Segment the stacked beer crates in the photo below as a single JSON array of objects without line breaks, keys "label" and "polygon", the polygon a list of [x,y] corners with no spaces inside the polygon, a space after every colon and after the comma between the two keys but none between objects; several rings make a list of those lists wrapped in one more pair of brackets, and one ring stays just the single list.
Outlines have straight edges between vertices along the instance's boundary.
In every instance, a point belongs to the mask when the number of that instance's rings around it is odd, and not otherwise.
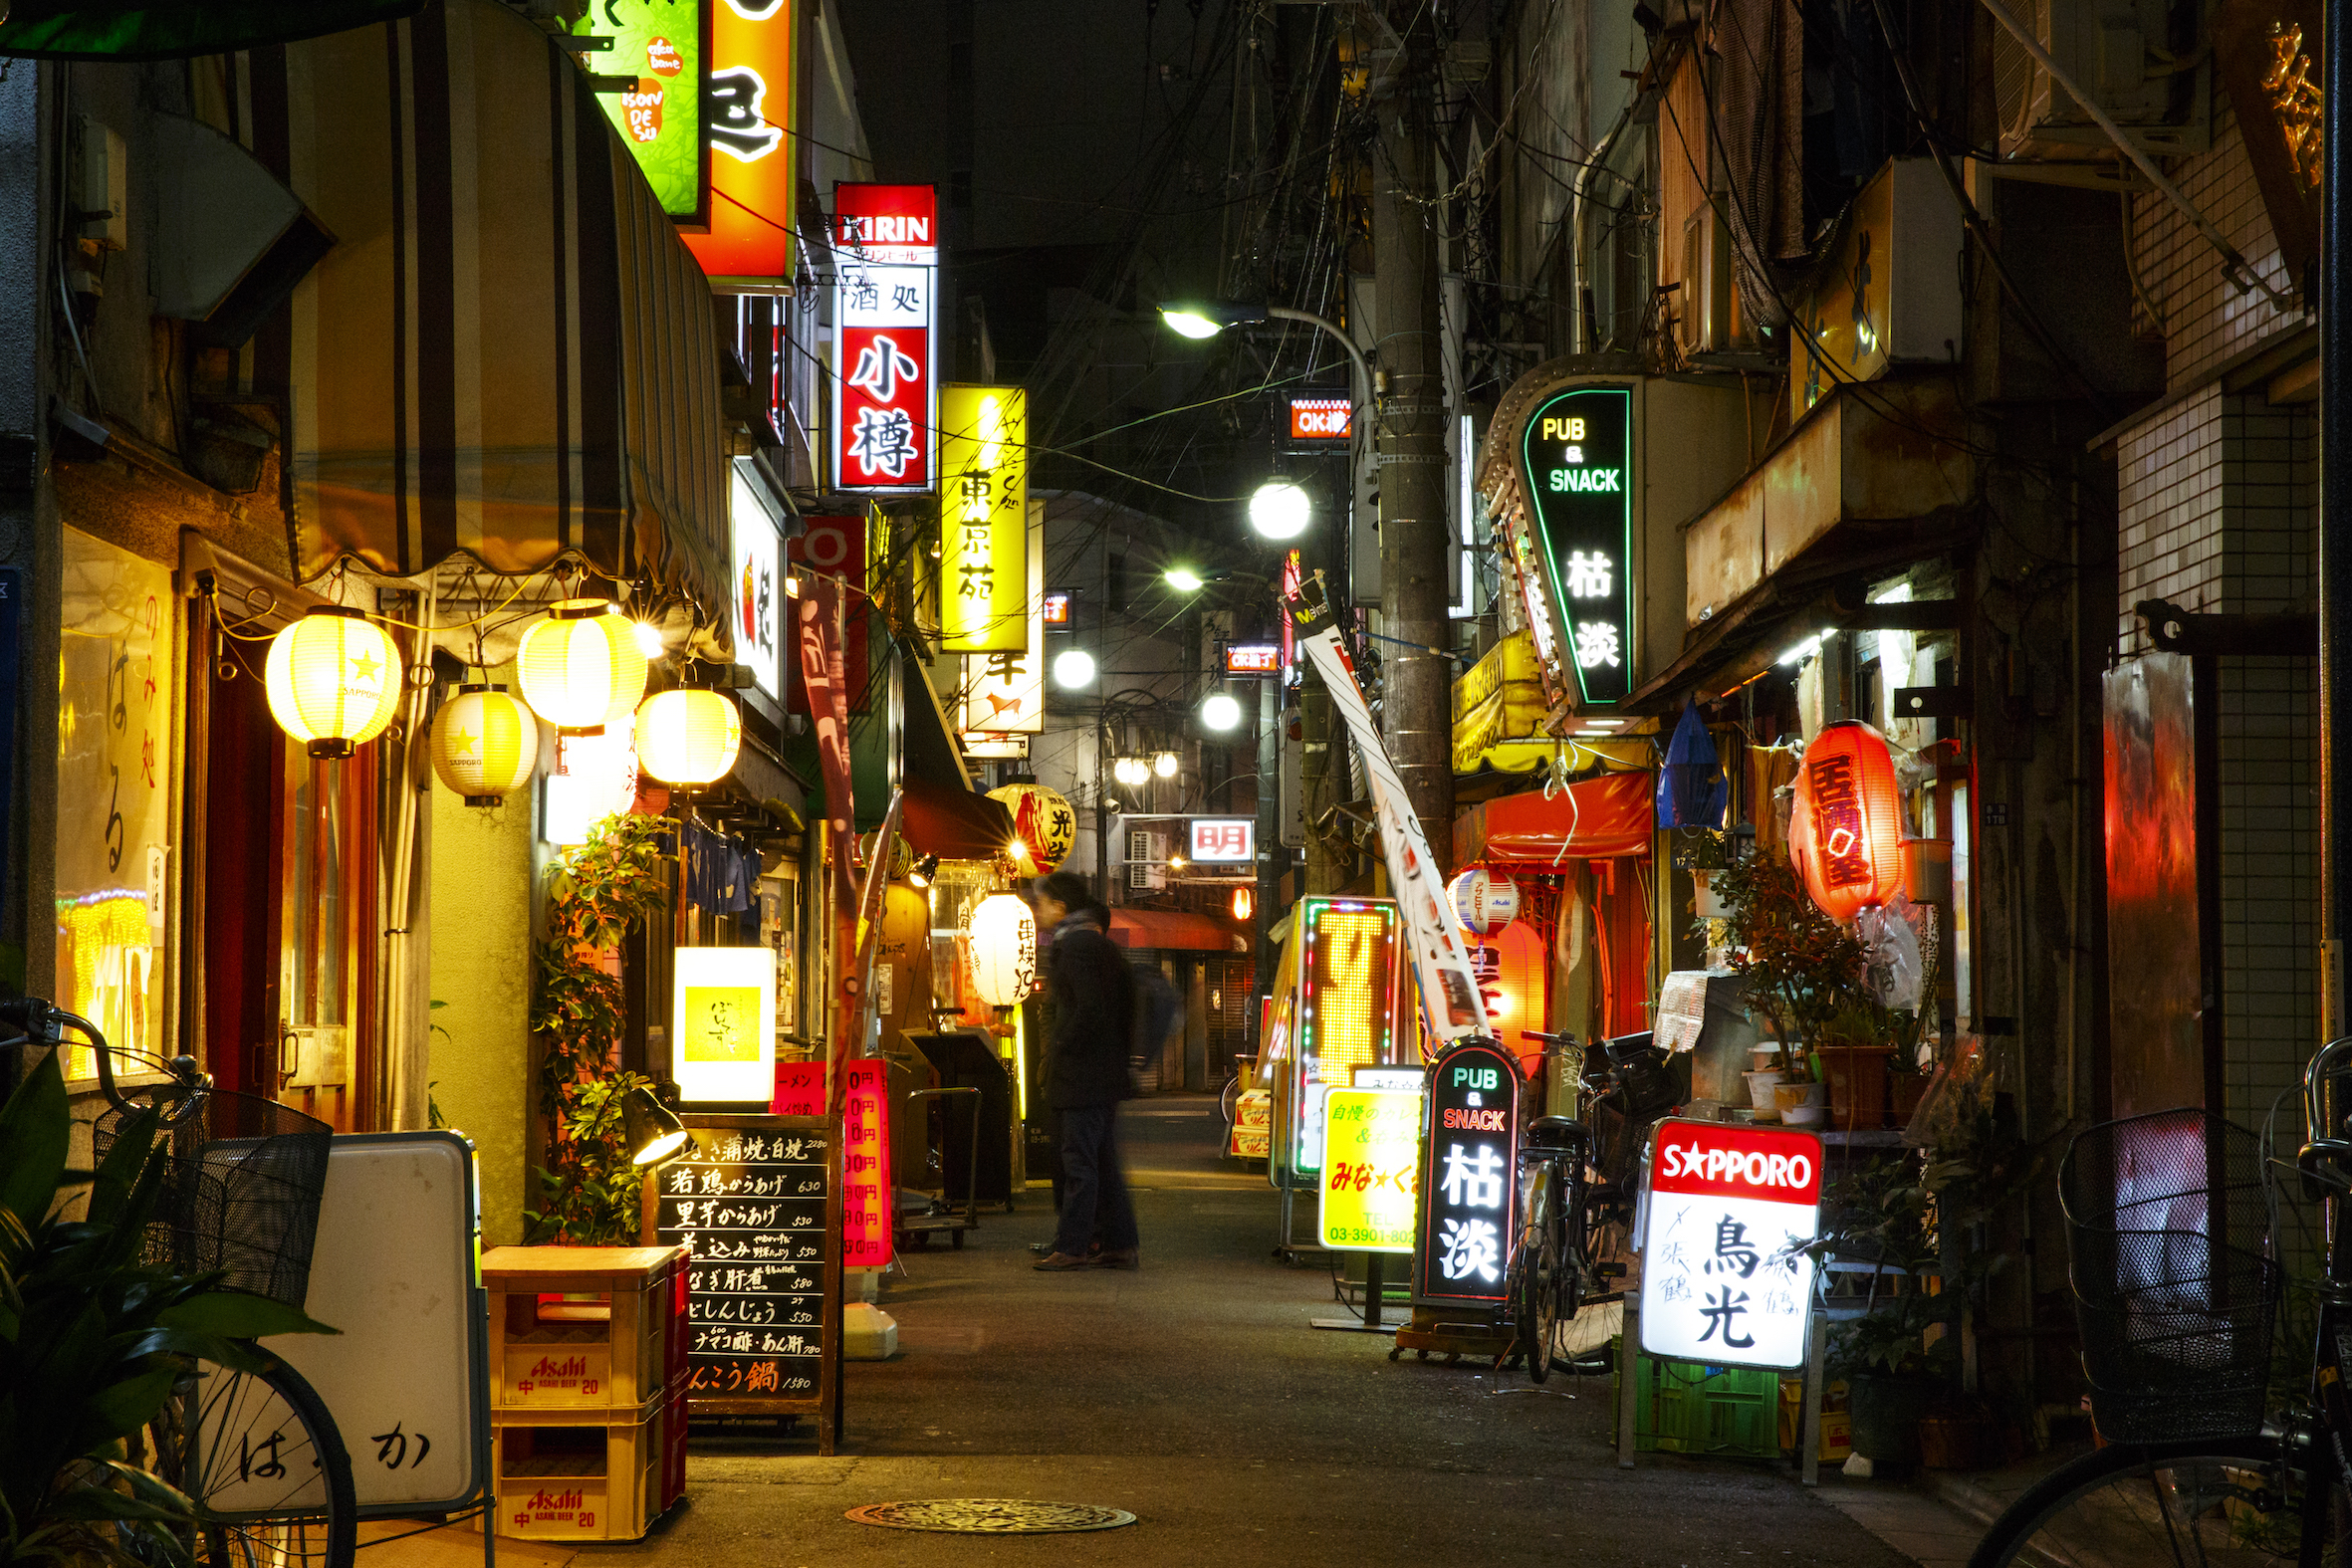
[{"label": "stacked beer crates", "polygon": [[687,1252],[684,1247],[504,1247],[485,1253],[481,1269],[489,1296],[498,1533],[524,1539],[632,1540],[683,1496],[687,1424],[686,1389],[689,1344]]}]

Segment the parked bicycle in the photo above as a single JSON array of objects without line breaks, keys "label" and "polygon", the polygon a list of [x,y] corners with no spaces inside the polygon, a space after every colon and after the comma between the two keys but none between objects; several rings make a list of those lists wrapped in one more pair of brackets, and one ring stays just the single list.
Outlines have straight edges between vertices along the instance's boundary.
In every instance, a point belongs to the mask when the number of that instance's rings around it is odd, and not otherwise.
[{"label": "parked bicycle", "polygon": [[[224,1288],[249,1290],[300,1308],[304,1302],[331,1138],[329,1126],[267,1099],[217,1089],[192,1058],[136,1055],[166,1080],[125,1093],[116,1083],[114,1050],[96,1024],[36,998],[0,1003],[0,1047],[70,1046],[69,1030],[92,1049],[102,1091],[112,1107],[94,1126],[95,1152],[101,1161],[131,1118],[154,1106],[162,1121],[149,1161],[161,1161],[159,1203],[141,1243],[142,1261],[185,1275],[219,1273]],[[182,1544],[189,1559],[208,1568],[350,1568],[356,1549],[356,1507],[349,1454],[324,1403],[301,1375],[258,1343],[244,1342],[262,1369],[247,1372],[196,1359],[174,1382],[172,1393],[131,1456],[193,1503],[195,1526]]]}]

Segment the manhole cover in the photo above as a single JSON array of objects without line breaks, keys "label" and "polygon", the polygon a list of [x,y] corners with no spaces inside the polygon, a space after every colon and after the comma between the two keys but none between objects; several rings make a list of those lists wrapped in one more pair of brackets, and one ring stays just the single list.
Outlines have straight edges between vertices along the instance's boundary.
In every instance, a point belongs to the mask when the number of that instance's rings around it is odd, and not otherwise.
[{"label": "manhole cover", "polygon": [[959,1498],[874,1503],[847,1510],[845,1517],[855,1522],[882,1527],[939,1532],[1009,1534],[1074,1532],[1113,1528],[1135,1522],[1136,1515],[1117,1508],[1022,1499]]}]

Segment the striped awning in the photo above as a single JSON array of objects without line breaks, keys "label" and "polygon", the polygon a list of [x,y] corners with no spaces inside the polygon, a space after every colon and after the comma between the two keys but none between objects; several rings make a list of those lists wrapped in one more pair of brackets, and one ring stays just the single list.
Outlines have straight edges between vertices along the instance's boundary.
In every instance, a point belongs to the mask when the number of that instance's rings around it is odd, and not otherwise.
[{"label": "striped awning", "polygon": [[252,149],[283,177],[337,242],[255,343],[257,380],[280,368],[291,391],[291,458],[297,574],[309,580],[347,557],[381,574],[411,576],[462,554],[499,572],[534,572],[575,552],[604,572],[726,606],[727,497],[714,318],[709,286],[567,52],[525,18],[494,0],[437,0],[412,18],[250,55]]}]

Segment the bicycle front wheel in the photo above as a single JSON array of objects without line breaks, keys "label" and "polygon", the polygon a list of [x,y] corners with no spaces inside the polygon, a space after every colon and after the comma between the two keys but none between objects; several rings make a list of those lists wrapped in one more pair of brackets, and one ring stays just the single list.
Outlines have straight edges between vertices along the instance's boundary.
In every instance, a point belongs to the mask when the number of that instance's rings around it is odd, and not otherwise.
[{"label": "bicycle front wheel", "polygon": [[2023,1493],[1995,1521],[1971,1558],[1970,1568],[2049,1568],[2052,1564],[2076,1568],[2279,1568],[2299,1562],[2305,1534],[2305,1479],[2274,1437],[2261,1437],[2153,1446],[2111,1446],[2066,1462]]},{"label": "bicycle front wheel", "polygon": [[1564,1259],[1560,1243],[1565,1220],[1563,1205],[1567,1195],[1561,1191],[1556,1165],[1540,1166],[1529,1183],[1526,1201],[1526,1223],[1522,1233],[1514,1306],[1517,1330],[1529,1378],[1538,1385],[1547,1379],[1559,1312],[1559,1295]]},{"label": "bicycle front wheel", "polygon": [[301,1374],[272,1356],[265,1372],[245,1373],[200,1360],[150,1429],[158,1474],[182,1490],[199,1511],[193,1555],[200,1568],[351,1568],[356,1549],[356,1507],[349,1454],[324,1403]]}]

